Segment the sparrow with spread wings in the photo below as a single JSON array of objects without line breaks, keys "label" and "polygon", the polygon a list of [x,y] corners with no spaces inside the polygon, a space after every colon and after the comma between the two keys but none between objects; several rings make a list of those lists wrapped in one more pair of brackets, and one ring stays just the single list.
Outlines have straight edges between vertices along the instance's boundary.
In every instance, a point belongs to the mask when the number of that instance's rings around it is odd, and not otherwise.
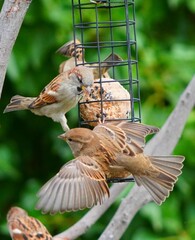
[{"label": "sparrow with spread wings", "polygon": [[29,217],[27,213],[24,209],[17,207],[12,207],[9,211],[7,215],[7,221],[9,230],[12,240],[52,240],[52,237],[44,225],[37,219],[30,216]]},{"label": "sparrow with spread wings", "polygon": [[65,114],[76,105],[83,95],[84,90],[92,85],[94,80],[92,70],[89,68],[82,66],[78,66],[60,74],[51,81],[41,92],[37,97],[25,97],[18,95],[11,98],[10,102],[5,109],[3,113],[20,110],[25,110],[25,109],[29,110],[35,114],[42,116],[46,116],[50,118],[54,121],[60,123],[64,131],[67,131],[69,128],[67,124],[67,120]]},{"label": "sparrow with spread wings", "polygon": [[49,212],[53,214],[57,212],[72,211],[88,208],[98,204],[102,204],[105,199],[109,197],[109,188],[107,183],[107,179],[114,178],[124,178],[130,175],[134,177],[135,181],[138,186],[143,185],[150,194],[155,202],[160,205],[169,195],[173,188],[176,181],[181,173],[184,157],[182,156],[149,156],[145,155],[143,150],[146,136],[153,133],[158,132],[158,128],[128,121],[123,121],[118,123],[112,124],[108,123],[100,124],[92,130],[84,128],[77,128],[69,130],[67,133],[61,135],[60,137],[67,142],[71,149],[75,158],[64,165],[57,174],[42,187],[38,194],[39,200],[37,204],[37,209],[41,209],[43,213]]}]

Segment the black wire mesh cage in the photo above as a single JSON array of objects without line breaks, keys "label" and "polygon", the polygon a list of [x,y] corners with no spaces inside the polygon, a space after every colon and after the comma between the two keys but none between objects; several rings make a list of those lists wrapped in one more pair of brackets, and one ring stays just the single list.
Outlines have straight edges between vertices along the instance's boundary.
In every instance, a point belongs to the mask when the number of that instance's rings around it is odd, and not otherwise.
[{"label": "black wire mesh cage", "polygon": [[[138,63],[135,21],[135,8],[134,1],[126,0],[104,0],[100,1],[80,0],[72,0],[73,31],[74,35],[74,55],[76,65],[85,65],[92,68],[94,73],[95,81],[90,94],[79,101],[79,120],[80,126],[87,125],[95,126],[100,121],[114,121],[128,119],[132,121],[141,121],[141,113],[140,90],[138,76]],[[94,19],[94,22],[89,21],[92,15]]]}]

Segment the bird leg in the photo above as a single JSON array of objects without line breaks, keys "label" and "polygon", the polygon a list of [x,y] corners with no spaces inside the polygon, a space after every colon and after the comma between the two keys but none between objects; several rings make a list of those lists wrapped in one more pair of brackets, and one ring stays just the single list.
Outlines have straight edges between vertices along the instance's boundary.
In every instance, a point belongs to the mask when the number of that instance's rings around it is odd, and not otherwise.
[{"label": "bird leg", "polygon": [[106,117],[106,113],[102,113],[102,115],[99,115],[99,114],[96,116],[98,119],[99,124],[103,124],[105,121]]}]

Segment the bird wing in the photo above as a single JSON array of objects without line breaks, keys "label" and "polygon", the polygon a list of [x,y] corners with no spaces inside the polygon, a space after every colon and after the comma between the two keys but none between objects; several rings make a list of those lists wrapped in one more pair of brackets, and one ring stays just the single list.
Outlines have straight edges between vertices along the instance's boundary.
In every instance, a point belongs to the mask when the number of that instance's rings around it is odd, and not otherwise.
[{"label": "bird wing", "polygon": [[126,139],[125,133],[119,128],[115,126],[110,124],[111,125],[105,124],[100,124],[96,126],[93,130],[95,133],[111,139],[114,141],[116,141],[121,148],[124,148]]},{"label": "bird wing", "polygon": [[30,109],[40,108],[41,107],[49,104],[56,103],[57,101],[56,97],[57,93],[58,90],[61,85],[61,83],[63,80],[64,79],[62,75],[64,73],[60,74],[56,77],[43,89],[39,95],[29,106]]},{"label": "bird wing", "polygon": [[75,39],[75,43],[74,44],[74,40],[72,40],[66,43],[57,50],[56,52],[67,57],[74,57],[72,56],[76,57],[75,52],[75,45],[80,44],[82,43],[77,39]]},{"label": "bird wing", "polygon": [[[140,147],[144,147],[145,145],[145,140],[146,136],[150,135],[151,134],[157,133],[159,130],[159,128],[153,126],[147,125],[141,123],[128,121],[120,121],[122,122],[115,121],[117,122],[112,122],[112,125],[114,125],[122,129],[125,133],[128,138],[136,142]],[[109,125],[110,125],[110,123],[106,123]]]},{"label": "bird wing", "polygon": [[123,129],[115,125],[108,123],[104,123],[106,124],[100,124],[96,126],[93,130],[96,134],[98,134],[100,138],[103,137],[110,140],[112,144],[116,147],[120,148],[121,152],[123,152],[123,153],[131,156],[135,156],[138,152],[139,153],[143,152],[143,150],[138,143],[128,136],[123,130]]},{"label": "bird wing", "polygon": [[44,213],[50,212],[51,214],[55,214],[56,212],[75,211],[80,210],[86,208],[90,208],[94,205],[102,203],[105,197],[109,197],[109,189],[105,179],[105,175],[104,174],[94,159],[87,156],[80,156],[69,162],[62,167],[58,173],[42,187],[38,194],[39,200],[37,206],[38,209],[42,209]]}]

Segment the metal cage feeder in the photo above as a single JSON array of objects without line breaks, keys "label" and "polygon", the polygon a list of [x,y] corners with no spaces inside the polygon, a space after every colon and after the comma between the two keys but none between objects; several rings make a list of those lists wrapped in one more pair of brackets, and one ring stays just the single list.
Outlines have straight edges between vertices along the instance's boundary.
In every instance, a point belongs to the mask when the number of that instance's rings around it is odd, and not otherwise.
[{"label": "metal cage feeder", "polygon": [[[93,68],[96,73],[95,82],[89,97],[82,99],[79,103],[79,122],[80,126],[89,125],[95,126],[100,121],[115,121],[128,119],[137,122],[141,122],[141,112],[140,89],[138,77],[138,60],[136,35],[135,6],[134,1],[126,0],[108,0],[103,3],[93,3],[88,0],[83,1],[79,0],[72,0],[73,31],[74,41],[74,50],[76,54],[80,49],[84,53],[80,61],[75,57],[75,65],[85,65]],[[93,22],[88,20],[91,15],[95,16]]]}]

